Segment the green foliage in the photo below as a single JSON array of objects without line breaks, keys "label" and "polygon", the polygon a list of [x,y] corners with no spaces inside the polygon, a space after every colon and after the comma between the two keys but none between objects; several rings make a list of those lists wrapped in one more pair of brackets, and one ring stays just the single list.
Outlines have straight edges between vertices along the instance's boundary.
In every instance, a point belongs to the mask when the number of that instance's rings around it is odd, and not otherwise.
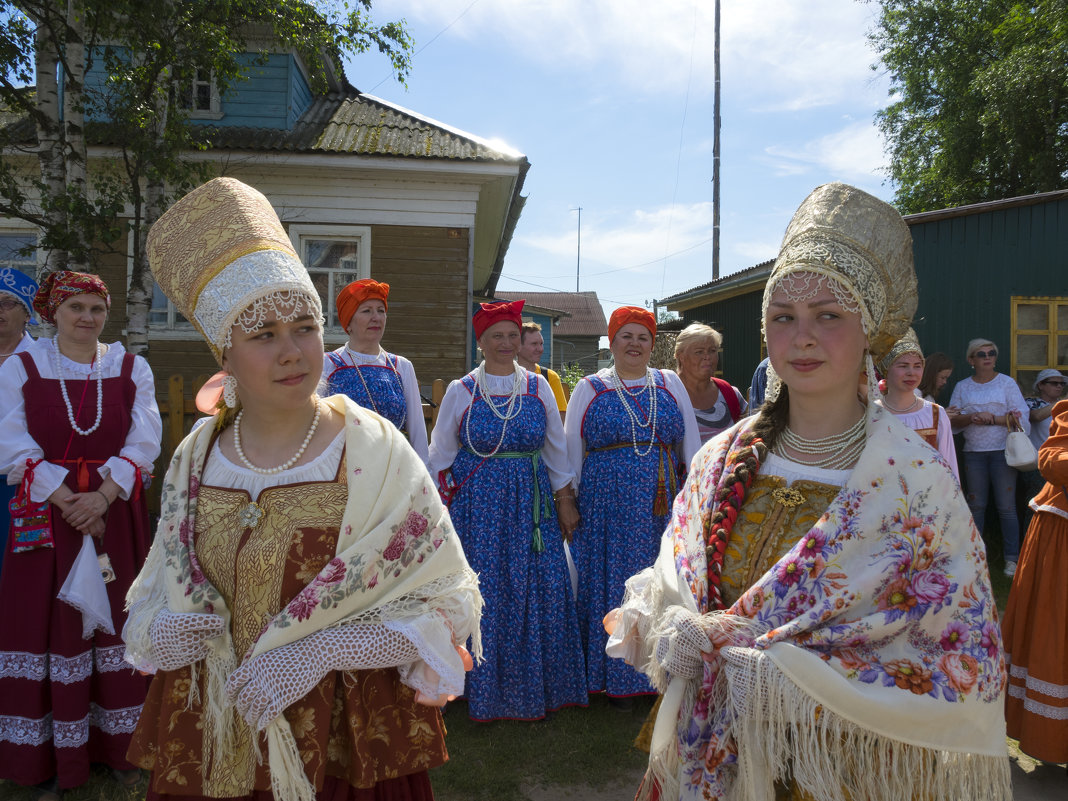
[{"label": "green foliage", "polygon": [[559,373],[562,383],[566,384],[572,391],[577,384],[586,374],[581,364],[577,363],[571,363],[563,367]]},{"label": "green foliage", "polygon": [[896,202],[902,212],[911,213],[1068,187],[1068,0],[1040,0],[1030,3],[983,0],[880,0],[881,13],[870,38],[891,78],[891,103],[876,115],[891,158],[890,176],[897,187]]}]

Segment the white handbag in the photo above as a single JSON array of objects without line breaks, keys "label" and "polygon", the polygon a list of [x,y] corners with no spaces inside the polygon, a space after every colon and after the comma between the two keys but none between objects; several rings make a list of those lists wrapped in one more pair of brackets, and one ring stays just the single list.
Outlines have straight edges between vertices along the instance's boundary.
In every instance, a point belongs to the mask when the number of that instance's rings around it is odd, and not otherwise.
[{"label": "white handbag", "polygon": [[1007,464],[1019,471],[1030,471],[1037,470],[1037,452],[1033,444],[1023,431],[1018,421],[1011,411],[1007,411],[1005,416],[1008,432],[1005,447],[1005,456]]}]

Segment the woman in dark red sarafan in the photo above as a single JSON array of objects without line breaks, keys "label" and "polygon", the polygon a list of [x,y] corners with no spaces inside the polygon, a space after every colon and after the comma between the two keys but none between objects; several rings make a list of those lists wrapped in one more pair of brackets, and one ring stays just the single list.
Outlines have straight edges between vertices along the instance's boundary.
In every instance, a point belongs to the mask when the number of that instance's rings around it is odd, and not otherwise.
[{"label": "woman in dark red sarafan", "polygon": [[[22,785],[37,785],[41,801],[58,798],[59,789],[77,787],[88,780],[91,762],[105,763],[118,783],[131,788],[140,774],[124,756],[144,701],[148,681],[126,664],[120,633],[125,620],[124,597],[147,552],[149,533],[143,483],[160,451],[162,427],[150,368],[143,358],[125,352],[122,344],[98,342],[111,305],[108,289],[98,276],[61,270],[44,278],[33,308],[56,329],[55,337],[40,339],[0,367],[0,472],[19,488],[15,499],[26,508],[13,510],[0,586],[0,605],[11,613],[0,616],[0,777]],[[57,599],[67,589],[74,595],[67,601]]]}]

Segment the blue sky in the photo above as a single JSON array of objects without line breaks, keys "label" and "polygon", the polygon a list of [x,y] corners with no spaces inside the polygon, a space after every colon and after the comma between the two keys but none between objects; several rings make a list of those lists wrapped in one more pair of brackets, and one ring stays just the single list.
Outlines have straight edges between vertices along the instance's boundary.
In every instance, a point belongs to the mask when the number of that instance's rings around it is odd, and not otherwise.
[{"label": "blue sky", "polygon": [[[712,241],[713,1],[702,0],[374,0],[376,20],[406,19],[417,52],[406,89],[391,78],[384,57],[363,55],[346,63],[347,77],[357,88],[525,154],[532,164],[524,190],[528,200],[509,250],[498,290],[575,290],[578,207],[582,207],[580,288],[597,291],[607,313],[622,304],[644,305],[711,280]],[[866,38],[878,5],[848,0],[723,0],[721,14],[721,276],[774,257],[792,212],[814,186],[840,179],[889,200],[894,188],[885,180],[883,143],[873,123],[874,112],[887,104],[889,81],[883,71],[870,69],[876,58]]]}]

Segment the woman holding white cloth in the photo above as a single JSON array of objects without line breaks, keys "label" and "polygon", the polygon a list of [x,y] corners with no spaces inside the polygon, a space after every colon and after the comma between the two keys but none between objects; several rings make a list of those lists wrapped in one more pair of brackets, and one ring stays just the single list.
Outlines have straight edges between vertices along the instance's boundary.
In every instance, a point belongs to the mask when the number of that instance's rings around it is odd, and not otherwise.
[{"label": "woman holding white cloth", "polygon": [[635,663],[665,694],[655,724],[649,767],[641,798],[861,798],[878,801],[1011,798],[1002,709],[1005,681],[1001,645],[984,553],[956,480],[916,434],[875,403],[865,407],[856,389],[866,371],[870,397],[877,397],[874,364],[906,330],[917,302],[910,236],[896,210],[871,196],[840,183],[818,187],[794,214],[764,294],[764,326],[770,360],[768,399],[759,414],[713,440],[695,458],[653,567],[631,579],[623,606],[606,617],[610,654]]}]

